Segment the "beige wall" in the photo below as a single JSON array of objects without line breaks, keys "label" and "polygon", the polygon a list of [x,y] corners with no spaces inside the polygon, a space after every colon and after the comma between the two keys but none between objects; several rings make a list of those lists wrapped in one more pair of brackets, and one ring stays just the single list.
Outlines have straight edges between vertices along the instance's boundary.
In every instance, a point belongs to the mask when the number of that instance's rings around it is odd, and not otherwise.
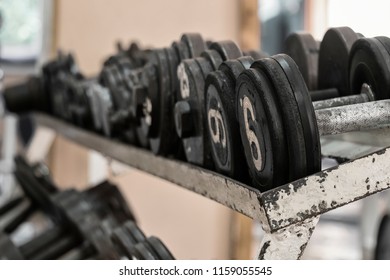
[{"label": "beige wall", "polygon": [[128,42],[132,40],[137,40],[145,46],[167,46],[174,40],[178,40],[183,32],[200,32],[205,38],[220,39],[231,39],[238,42],[239,18],[239,0],[166,0],[162,1],[146,0],[59,0],[58,4],[57,39],[57,46],[66,50],[72,50],[76,53],[81,69],[89,73],[95,73],[99,68],[103,59],[115,50],[114,45],[115,41],[119,39]]},{"label": "beige wall", "polygon": [[[199,0],[195,1],[183,0],[156,1],[148,0],[139,1],[129,0],[59,0],[57,7],[57,20],[56,45],[60,48],[74,51],[82,70],[90,74],[97,73],[103,59],[114,51],[114,42],[119,39],[127,42],[136,39],[144,45],[167,46],[174,40],[178,40],[182,32],[201,32],[205,38],[238,40],[239,20],[239,0]],[[229,258],[229,236],[231,211],[220,205],[161,180],[134,170],[116,179],[138,216],[140,224],[148,235],[154,234],[162,238],[178,259],[220,259]],[[84,162],[85,154],[81,151],[79,160],[72,154],[72,159],[60,156],[67,148],[55,148],[61,151],[55,164],[58,180],[67,185],[72,185],[73,178],[80,177],[73,168],[68,168],[76,162]]]}]

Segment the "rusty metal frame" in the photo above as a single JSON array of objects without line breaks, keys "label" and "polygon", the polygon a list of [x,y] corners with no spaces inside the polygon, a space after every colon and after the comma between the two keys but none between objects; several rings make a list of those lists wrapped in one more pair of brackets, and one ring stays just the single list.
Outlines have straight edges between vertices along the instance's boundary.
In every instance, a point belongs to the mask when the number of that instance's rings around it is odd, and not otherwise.
[{"label": "rusty metal frame", "polygon": [[113,159],[171,182],[219,203],[260,222],[266,233],[258,255],[258,259],[299,259],[302,255],[321,214],[376,193],[390,188],[390,148],[381,149],[366,156],[346,162],[338,166],[331,168],[263,193],[251,187],[211,171],[183,162],[156,156],[149,151],[111,140],[97,134],[81,129],[49,116],[40,114],[33,114],[37,123],[52,129],[67,138],[90,149],[95,150]]}]

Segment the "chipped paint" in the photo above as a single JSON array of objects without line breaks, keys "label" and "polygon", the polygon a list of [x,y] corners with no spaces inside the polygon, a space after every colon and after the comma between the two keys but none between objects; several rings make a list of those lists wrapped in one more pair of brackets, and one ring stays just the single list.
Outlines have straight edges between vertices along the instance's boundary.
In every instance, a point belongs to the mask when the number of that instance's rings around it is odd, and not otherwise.
[{"label": "chipped paint", "polygon": [[[363,158],[358,159],[327,170],[267,192],[263,194],[262,199],[271,230],[274,231],[309,218],[326,212],[330,210],[365,197],[380,191],[390,188],[390,157],[390,148],[389,148]],[[376,164],[372,164],[374,160]]]},{"label": "chipped paint", "polygon": [[323,109],[315,111],[318,127],[320,135],[326,135],[337,134],[352,131],[375,129],[384,128],[389,128],[390,118],[389,112],[390,110],[390,100],[381,100],[383,101],[378,101],[339,107]]},{"label": "chipped paint", "polygon": [[309,241],[317,223],[318,223],[319,217],[315,217],[308,220],[303,223],[293,225],[275,232],[266,234],[262,241],[258,258],[261,259],[268,259],[273,260],[282,259],[286,260],[291,259],[300,259]]}]

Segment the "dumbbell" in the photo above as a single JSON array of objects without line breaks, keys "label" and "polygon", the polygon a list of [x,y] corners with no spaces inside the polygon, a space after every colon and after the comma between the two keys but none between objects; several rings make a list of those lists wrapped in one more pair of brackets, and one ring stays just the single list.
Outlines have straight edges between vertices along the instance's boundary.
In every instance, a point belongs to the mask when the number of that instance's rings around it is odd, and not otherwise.
[{"label": "dumbbell", "polygon": [[364,36],[356,33],[349,27],[338,27],[329,29],[325,34],[320,44],[309,34],[300,32],[291,34],[286,40],[285,53],[292,57],[297,64],[303,76],[308,88],[311,92],[311,97],[313,101],[349,95],[348,78],[348,64],[350,51],[355,41]]},{"label": "dumbbell", "polygon": [[237,59],[224,61],[219,67],[217,71],[214,71],[207,75],[205,90],[205,99],[206,125],[211,145],[211,154],[217,171],[242,182],[246,182],[248,178],[248,171],[243,151],[238,147],[242,147],[241,139],[239,131],[239,125],[237,121],[235,104],[236,94],[235,88],[236,86],[236,80],[241,72],[250,67],[254,60],[251,56],[244,56]]},{"label": "dumbbell", "polygon": [[[378,101],[319,110],[315,111],[308,90],[296,64],[288,55],[278,55],[271,58],[257,61],[251,65],[251,69],[246,70],[239,76],[237,84],[237,98],[236,107],[245,154],[254,186],[263,191],[271,188],[317,172],[321,170],[320,135],[326,135],[358,130],[376,128],[389,125],[389,101]],[[388,48],[377,39],[364,39],[357,40],[351,51],[351,73],[356,73],[350,77],[352,88],[359,88],[365,81],[372,87],[377,96],[382,96],[390,92],[390,64],[386,63],[389,59]],[[380,66],[381,71],[375,76],[371,75],[372,68],[376,65]]]},{"label": "dumbbell", "polygon": [[211,44],[209,49],[203,52],[199,58],[184,60],[179,66],[177,70],[180,83],[180,89],[174,109],[176,134],[181,138],[186,158],[188,162],[203,166],[208,168],[212,168],[213,162],[211,155],[211,146],[206,128],[205,95],[204,88],[207,75],[213,71],[217,70],[220,64],[226,60],[238,58],[242,56],[242,52],[234,42],[230,41],[215,42]]},{"label": "dumbbell", "polygon": [[[68,99],[63,94],[65,88],[61,82],[64,76],[68,76],[81,78],[82,76],[78,70],[73,58],[72,54],[64,55],[61,52],[56,59],[49,62],[42,67],[42,71],[40,75],[36,77],[31,77],[25,82],[5,88],[3,94],[4,99],[7,110],[17,113],[31,111],[33,110],[47,112],[66,119],[70,119],[69,111],[65,110],[68,104]],[[51,90],[58,89],[53,96]]]},{"label": "dumbbell", "polygon": [[[99,81],[102,86],[108,90],[109,95],[102,93],[99,89],[96,96],[91,95],[92,98],[97,99],[98,108],[102,108],[96,113],[102,113],[100,116],[102,124],[102,131],[107,137],[116,136],[122,137],[128,142],[135,143],[134,119],[132,118],[130,109],[131,105],[133,92],[129,83],[132,83],[130,75],[132,70],[143,66],[133,58],[130,50],[126,51],[122,51],[106,60],[99,76]],[[143,52],[138,49],[137,52]],[[133,44],[128,48],[131,49]]]},{"label": "dumbbell", "polygon": [[[386,68],[388,57],[388,50],[390,49],[389,38],[385,37],[377,37],[368,39],[364,38],[356,40],[350,52],[349,67],[349,83],[350,93],[356,92],[360,94],[350,94],[350,95],[313,102],[314,109],[318,110],[319,109],[332,108],[338,106],[356,104],[378,100],[388,99],[390,95],[388,91],[389,87],[389,77],[386,77],[386,71],[382,70]],[[337,91],[337,89],[330,89],[329,91]],[[323,92],[320,90],[316,92]]]},{"label": "dumbbell", "polygon": [[142,139],[148,138],[152,152],[161,155],[176,154],[180,153],[179,149],[180,145],[174,130],[172,108],[176,101],[176,93],[178,89],[177,67],[181,60],[196,57],[206,49],[206,45],[202,38],[199,34],[184,34],[181,38],[180,42],[175,42],[168,48],[154,49],[150,55],[150,59],[140,74],[140,83],[136,88],[136,93],[133,105],[137,107],[132,110],[137,114],[138,123],[137,130],[137,135]]}]

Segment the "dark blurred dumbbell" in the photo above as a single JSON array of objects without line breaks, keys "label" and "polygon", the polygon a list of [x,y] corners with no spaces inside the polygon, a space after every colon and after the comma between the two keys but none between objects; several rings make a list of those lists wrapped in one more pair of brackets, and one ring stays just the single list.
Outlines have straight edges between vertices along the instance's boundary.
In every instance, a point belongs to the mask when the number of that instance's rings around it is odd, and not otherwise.
[{"label": "dark blurred dumbbell", "polygon": [[149,61],[139,74],[139,84],[134,83],[135,98],[133,104],[135,107],[133,110],[139,123],[137,127],[137,135],[142,139],[148,138],[151,150],[156,154],[166,155],[171,154],[176,155],[180,154],[180,147],[176,133],[174,128],[172,108],[176,102],[179,85],[177,74],[177,68],[181,60],[199,56],[206,48],[206,45],[202,38],[199,34],[184,34],[179,42],[175,42],[168,48],[156,49],[151,52]]},{"label": "dark blurred dumbbell", "polygon": [[348,76],[349,70],[349,56],[353,43],[364,35],[356,33],[349,27],[330,28],[325,34],[323,40],[319,44],[309,33],[293,33],[287,38],[285,51],[297,64],[305,80],[307,86],[311,93],[311,97],[313,101],[349,95],[351,94],[349,86]]},{"label": "dark blurred dumbbell", "polygon": [[[321,169],[320,135],[326,135],[358,130],[374,129],[389,125],[388,100],[369,102],[359,104],[315,110],[314,103],[311,102],[310,94],[295,62],[286,55],[278,55],[271,58],[257,61],[240,75],[237,85],[238,94],[236,103],[241,135],[247,161],[254,186],[264,190],[298,179],[317,172]],[[386,62],[390,60],[390,39],[383,37],[375,38],[361,38],[355,42],[351,50],[349,61],[349,88],[359,91],[364,84],[370,85],[376,100],[388,99],[390,92],[390,65]]]}]

